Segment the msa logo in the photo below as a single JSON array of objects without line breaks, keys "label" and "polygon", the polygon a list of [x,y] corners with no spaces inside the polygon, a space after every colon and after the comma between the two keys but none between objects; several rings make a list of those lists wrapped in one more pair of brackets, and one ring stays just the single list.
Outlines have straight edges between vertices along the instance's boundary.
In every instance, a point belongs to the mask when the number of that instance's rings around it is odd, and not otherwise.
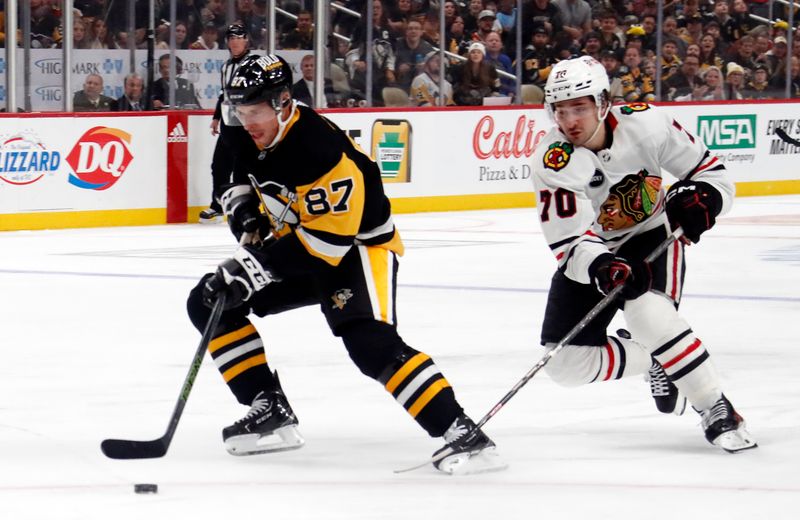
[{"label": "msa logo", "polygon": [[169,133],[167,141],[169,143],[183,143],[188,142],[188,138],[183,126],[181,122],[178,122]]},{"label": "msa logo", "polygon": [[756,148],[756,114],[747,115],[717,116],[698,116],[698,134],[709,149],[731,149]]}]

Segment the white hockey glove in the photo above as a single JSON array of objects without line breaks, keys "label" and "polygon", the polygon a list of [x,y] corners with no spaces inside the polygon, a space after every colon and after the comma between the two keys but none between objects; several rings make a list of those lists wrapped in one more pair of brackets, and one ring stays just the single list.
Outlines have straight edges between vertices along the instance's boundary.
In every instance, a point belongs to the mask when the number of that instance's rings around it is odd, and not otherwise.
[{"label": "white hockey glove", "polygon": [[214,274],[207,278],[203,290],[203,300],[206,305],[212,306],[220,293],[226,293],[225,310],[237,307],[250,299],[255,292],[262,289],[271,283],[280,280],[269,267],[263,264],[259,259],[260,255],[256,249],[251,246],[243,246],[236,251],[233,257],[221,263]]}]

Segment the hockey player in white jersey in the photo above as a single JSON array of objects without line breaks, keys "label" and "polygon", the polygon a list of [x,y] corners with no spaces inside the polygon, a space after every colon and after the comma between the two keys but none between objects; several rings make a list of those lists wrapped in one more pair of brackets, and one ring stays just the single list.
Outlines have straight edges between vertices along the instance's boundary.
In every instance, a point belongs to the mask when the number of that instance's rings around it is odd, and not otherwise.
[{"label": "hockey player in white jersey", "polygon": [[[623,285],[618,301],[599,315],[545,366],[553,380],[568,387],[648,373],[652,393],[659,411],[681,415],[687,399],[701,417],[706,440],[731,453],[758,446],[724,393],[705,346],[678,312],[684,276],[684,246],[699,241],[701,234],[713,226],[717,216],[730,210],[735,191],[722,163],[709,153],[704,144],[661,109],[642,103],[611,107],[608,99],[609,83],[603,66],[591,57],[585,56],[559,62],[551,71],[545,89],[545,104],[557,124],[539,144],[533,158],[534,185],[543,233],[558,263],[549,293],[542,331],[542,345],[553,347],[612,288]],[[685,235],[649,265],[642,260],[679,225]],[[630,335],[625,330],[609,336],[606,330],[618,309],[622,309]],[[680,179],[667,192],[663,186],[662,169]]]}]

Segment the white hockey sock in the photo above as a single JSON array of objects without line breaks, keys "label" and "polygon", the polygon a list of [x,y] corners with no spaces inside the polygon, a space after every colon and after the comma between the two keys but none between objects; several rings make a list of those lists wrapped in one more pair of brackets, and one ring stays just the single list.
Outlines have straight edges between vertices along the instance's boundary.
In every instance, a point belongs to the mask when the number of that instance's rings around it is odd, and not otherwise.
[{"label": "white hockey sock", "polygon": [[643,346],[633,340],[610,336],[605,346],[582,346],[568,345],[546,365],[545,370],[554,381],[564,386],[578,386],[590,383],[612,380],[644,373],[650,368],[652,361],[650,354]]},{"label": "white hockey sock", "polygon": [[654,349],[653,356],[657,359],[678,389],[684,394],[695,409],[701,410],[710,408],[721,396],[722,392],[720,388],[718,375],[702,342],[692,332],[690,328]]}]

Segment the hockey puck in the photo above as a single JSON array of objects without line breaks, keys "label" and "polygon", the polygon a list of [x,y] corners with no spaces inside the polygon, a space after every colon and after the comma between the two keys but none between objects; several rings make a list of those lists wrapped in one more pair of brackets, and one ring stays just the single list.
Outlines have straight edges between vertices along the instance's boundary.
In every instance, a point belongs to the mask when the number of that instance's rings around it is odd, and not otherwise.
[{"label": "hockey puck", "polygon": [[158,488],[157,484],[147,484],[144,483],[140,484],[135,484],[134,489],[135,493],[140,494],[154,494],[158,492]]}]

